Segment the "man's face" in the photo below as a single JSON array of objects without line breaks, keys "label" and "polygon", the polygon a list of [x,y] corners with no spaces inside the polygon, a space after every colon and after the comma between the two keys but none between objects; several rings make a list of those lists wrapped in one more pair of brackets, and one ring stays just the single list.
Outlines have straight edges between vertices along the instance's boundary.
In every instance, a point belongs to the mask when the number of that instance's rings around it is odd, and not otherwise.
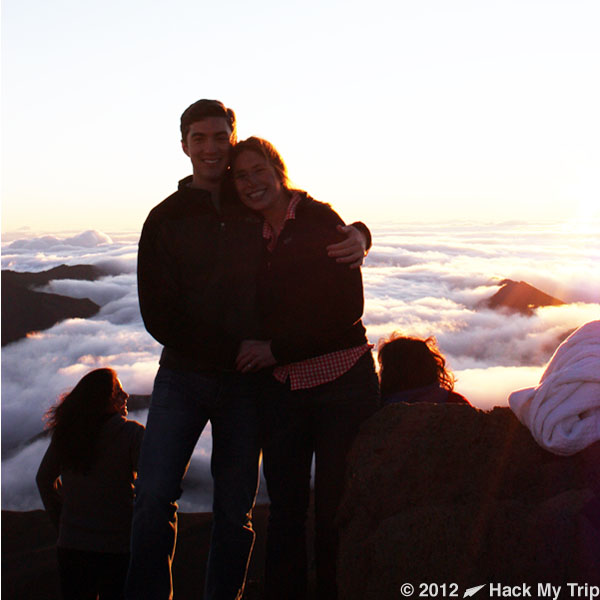
[{"label": "man's face", "polygon": [[193,167],[193,181],[194,185],[208,189],[215,189],[225,173],[229,162],[229,152],[231,145],[232,130],[226,119],[221,117],[207,117],[192,124],[186,138],[182,143],[183,150],[190,157]]}]

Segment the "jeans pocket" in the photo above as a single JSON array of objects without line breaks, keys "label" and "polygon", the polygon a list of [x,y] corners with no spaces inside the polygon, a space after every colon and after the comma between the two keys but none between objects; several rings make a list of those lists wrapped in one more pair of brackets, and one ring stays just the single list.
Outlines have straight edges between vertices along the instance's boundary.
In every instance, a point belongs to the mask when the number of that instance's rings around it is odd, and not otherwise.
[{"label": "jeans pocket", "polygon": [[163,408],[172,404],[173,393],[175,385],[174,384],[174,380],[177,374],[172,370],[164,367],[160,367],[155,378],[151,401],[151,409]]}]

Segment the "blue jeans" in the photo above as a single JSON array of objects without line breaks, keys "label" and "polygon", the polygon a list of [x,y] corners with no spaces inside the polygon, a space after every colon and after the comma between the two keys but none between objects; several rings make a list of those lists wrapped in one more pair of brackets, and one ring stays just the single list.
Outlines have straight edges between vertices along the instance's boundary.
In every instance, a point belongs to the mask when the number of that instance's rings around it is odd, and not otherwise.
[{"label": "blue jeans", "polygon": [[335,517],[344,488],[347,455],[361,424],[379,408],[379,388],[372,357],[369,351],[346,373],[336,380],[310,389],[291,391],[289,385],[271,381],[260,405],[261,424],[263,432],[263,466],[270,502],[265,573],[265,600],[304,600],[307,592],[306,520],[310,496],[311,462],[315,454],[315,556],[318,599],[333,600],[337,599],[336,568],[338,537]]},{"label": "blue jeans", "polygon": [[126,588],[126,598],[133,600],[166,600],[172,598],[171,565],[174,553],[177,526],[176,501],[182,494],[181,483],[198,439],[207,423],[211,420],[213,441],[211,472],[214,480],[213,525],[204,596],[205,600],[233,600],[242,597],[247,568],[255,537],[251,517],[258,486],[259,449],[256,396],[262,376],[226,372],[206,373],[177,371],[161,367],[156,377],[139,463],[132,527],[131,560]]}]

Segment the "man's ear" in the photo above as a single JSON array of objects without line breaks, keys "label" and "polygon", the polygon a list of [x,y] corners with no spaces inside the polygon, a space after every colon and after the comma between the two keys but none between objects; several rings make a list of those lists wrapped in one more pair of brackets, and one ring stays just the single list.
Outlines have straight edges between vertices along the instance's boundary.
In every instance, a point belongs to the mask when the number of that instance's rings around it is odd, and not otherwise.
[{"label": "man's ear", "polygon": [[182,149],[185,154],[189,157],[190,156],[189,153],[188,148],[184,140],[181,140]]}]

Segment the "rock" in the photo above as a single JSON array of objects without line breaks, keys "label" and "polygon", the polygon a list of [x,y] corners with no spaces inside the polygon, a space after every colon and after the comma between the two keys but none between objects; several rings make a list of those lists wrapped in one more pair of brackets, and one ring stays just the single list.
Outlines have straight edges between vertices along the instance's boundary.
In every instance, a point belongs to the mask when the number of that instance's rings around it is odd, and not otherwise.
[{"label": "rock", "polygon": [[467,588],[495,581],[507,585],[544,582],[563,583],[577,581],[591,583],[599,581],[600,535],[586,514],[598,490],[599,454],[597,445],[573,457],[558,457],[540,448],[508,408],[496,408],[490,414],[467,406],[426,404],[416,405],[396,404],[384,408],[363,425],[349,458],[348,484],[338,515],[341,528],[338,580],[341,600],[398,599],[401,585],[410,581],[418,590],[418,583],[457,583],[461,594]]},{"label": "rock", "polygon": [[[55,544],[56,533],[43,510],[25,512],[2,511],[2,598],[9,600],[58,600],[60,596]],[[178,600],[200,600],[202,596],[206,563],[211,536],[212,516],[208,513],[178,513],[178,536],[173,568],[174,596]],[[254,600],[261,597],[265,534],[268,511],[267,506],[257,506],[255,510],[254,523],[257,539],[249,568],[244,600]]]},{"label": "rock", "polygon": [[[2,510],[2,598],[9,600],[56,600],[60,598],[55,544],[56,532],[44,511],[16,512]],[[201,600],[205,575],[205,570],[211,535],[212,517],[211,513],[178,513],[178,536],[173,568],[174,597],[178,600]],[[258,504],[253,511],[253,526],[256,532],[256,540],[248,570],[248,575],[243,600],[260,600],[262,596],[268,506]],[[314,519],[310,510],[307,526],[309,533],[309,594],[307,600],[315,598],[314,554],[312,550]]]}]

